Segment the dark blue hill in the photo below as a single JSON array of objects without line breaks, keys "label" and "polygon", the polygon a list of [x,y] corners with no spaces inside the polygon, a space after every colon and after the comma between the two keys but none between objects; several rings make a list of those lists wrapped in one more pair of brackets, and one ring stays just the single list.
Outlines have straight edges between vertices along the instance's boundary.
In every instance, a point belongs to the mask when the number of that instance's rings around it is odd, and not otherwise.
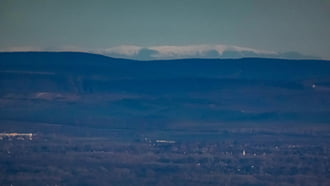
[{"label": "dark blue hill", "polygon": [[9,120],[34,121],[75,125],[84,125],[96,127],[161,127],[180,127],[180,123],[192,122],[197,123],[243,123],[247,122],[264,123],[330,123],[330,61],[312,60],[293,60],[256,58],[234,59],[193,59],[150,61],[137,61],[112,58],[94,54],[74,52],[14,52],[12,53],[0,53],[0,120]]},{"label": "dark blue hill", "polygon": [[173,60],[151,61],[137,61],[122,59],[117,59],[94,54],[74,52],[14,52],[12,53],[0,53],[0,69],[5,70],[47,71],[48,72],[65,73],[80,74],[78,73],[95,74],[99,74],[106,75],[110,77],[121,78],[139,78],[148,77],[152,78],[157,77],[173,78],[178,77],[198,77],[221,78],[235,78],[279,80],[312,78],[328,76],[330,67],[330,61],[310,60],[294,60],[272,59],[254,58],[232,59],[191,59]]}]

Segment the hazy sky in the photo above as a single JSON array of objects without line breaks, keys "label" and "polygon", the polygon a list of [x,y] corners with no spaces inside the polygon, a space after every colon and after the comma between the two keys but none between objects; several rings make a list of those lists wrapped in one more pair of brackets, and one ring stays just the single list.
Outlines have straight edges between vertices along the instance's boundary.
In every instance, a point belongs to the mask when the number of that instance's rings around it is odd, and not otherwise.
[{"label": "hazy sky", "polygon": [[309,55],[314,55],[330,59],[330,0],[106,0],[102,1],[92,0],[87,1],[81,0],[0,0],[0,50],[30,47],[49,49],[68,48],[94,49],[107,48],[120,45],[138,45],[142,46],[169,45],[220,44],[248,47],[262,50],[279,51],[295,51]]}]

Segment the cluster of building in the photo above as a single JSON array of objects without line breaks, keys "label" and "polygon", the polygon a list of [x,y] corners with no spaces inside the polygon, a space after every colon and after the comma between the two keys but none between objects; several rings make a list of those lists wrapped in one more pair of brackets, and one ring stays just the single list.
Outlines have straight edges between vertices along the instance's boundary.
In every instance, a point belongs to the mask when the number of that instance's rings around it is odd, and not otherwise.
[{"label": "cluster of building", "polygon": [[0,140],[8,139],[11,140],[13,139],[18,140],[32,140],[33,136],[33,134],[31,133],[0,133]]}]

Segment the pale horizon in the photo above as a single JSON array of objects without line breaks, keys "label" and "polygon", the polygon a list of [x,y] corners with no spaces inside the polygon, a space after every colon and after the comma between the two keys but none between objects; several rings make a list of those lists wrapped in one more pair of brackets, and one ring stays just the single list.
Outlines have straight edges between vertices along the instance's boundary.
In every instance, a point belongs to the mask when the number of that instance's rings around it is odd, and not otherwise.
[{"label": "pale horizon", "polygon": [[221,45],[252,49],[258,51],[269,51],[275,53],[295,52],[304,56],[325,59],[330,59],[330,21],[330,3],[326,0],[293,0],[289,1],[283,0],[252,0],[248,1],[230,0],[207,0],[157,1],[143,0],[139,1],[123,0],[107,0],[87,1],[61,0],[56,1],[46,0],[36,0],[32,2],[21,0],[2,0],[0,4],[0,51],[101,51],[105,51],[123,46],[136,46],[149,49],[159,46],[185,47],[198,46],[204,45],[209,46]]}]

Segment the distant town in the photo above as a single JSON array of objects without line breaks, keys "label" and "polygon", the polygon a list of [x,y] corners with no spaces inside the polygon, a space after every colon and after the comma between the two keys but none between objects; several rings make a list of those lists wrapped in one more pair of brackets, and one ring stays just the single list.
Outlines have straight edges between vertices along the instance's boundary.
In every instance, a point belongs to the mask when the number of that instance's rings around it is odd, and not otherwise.
[{"label": "distant town", "polygon": [[0,140],[4,140],[6,139],[11,140],[15,139],[16,140],[32,140],[33,138],[33,134],[31,133],[0,133]]}]

